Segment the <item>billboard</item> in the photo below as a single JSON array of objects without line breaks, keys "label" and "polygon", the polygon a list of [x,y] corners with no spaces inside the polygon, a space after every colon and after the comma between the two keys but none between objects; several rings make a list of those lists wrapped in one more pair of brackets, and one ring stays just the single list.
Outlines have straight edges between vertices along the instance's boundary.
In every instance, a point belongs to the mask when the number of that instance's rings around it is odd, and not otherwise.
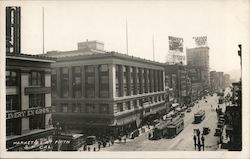
[{"label": "billboard", "polygon": [[198,46],[206,46],[207,44],[207,36],[200,36],[198,37],[193,37],[194,41],[195,41],[195,45]]},{"label": "billboard", "polygon": [[167,37],[169,38],[169,50],[174,51],[183,52],[183,42],[184,42],[183,38],[174,37],[172,36]]}]

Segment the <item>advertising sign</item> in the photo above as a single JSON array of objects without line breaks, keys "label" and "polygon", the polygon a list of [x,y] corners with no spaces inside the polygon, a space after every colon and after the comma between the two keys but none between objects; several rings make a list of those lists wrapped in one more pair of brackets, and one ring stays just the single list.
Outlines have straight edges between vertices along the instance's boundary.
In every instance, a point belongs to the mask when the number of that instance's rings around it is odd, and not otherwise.
[{"label": "advertising sign", "polygon": [[207,36],[201,36],[197,37],[193,37],[193,38],[195,41],[196,46],[206,46],[207,44]]},{"label": "advertising sign", "polygon": [[174,51],[183,52],[183,42],[184,42],[183,38],[174,37],[172,36],[167,37],[169,38],[169,50]]}]

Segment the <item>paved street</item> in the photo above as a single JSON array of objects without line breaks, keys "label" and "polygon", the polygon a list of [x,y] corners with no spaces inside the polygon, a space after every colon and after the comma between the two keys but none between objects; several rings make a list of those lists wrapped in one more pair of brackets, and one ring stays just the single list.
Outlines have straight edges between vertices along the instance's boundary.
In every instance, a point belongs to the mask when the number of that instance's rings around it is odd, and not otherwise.
[{"label": "paved street", "polygon": [[[147,132],[133,140],[128,140],[126,144],[124,143],[115,143],[115,145],[100,149],[103,151],[162,151],[171,150],[190,151],[194,151],[193,138],[193,130],[198,128],[202,131],[202,127],[209,127],[211,130],[209,134],[204,136],[205,138],[205,149],[210,151],[217,150],[218,146],[217,147],[217,142],[218,138],[214,136],[217,120],[217,115],[215,109],[218,104],[218,97],[216,95],[207,97],[207,104],[204,99],[202,100],[191,109],[193,110],[189,113],[185,113],[184,122],[184,129],[179,135],[172,139],[149,140],[148,139],[148,132]],[[194,118],[194,114],[200,109],[204,109],[206,113],[206,118],[199,124],[192,124]],[[213,105],[214,112],[211,109],[211,105]],[[224,109],[224,105],[221,105],[223,109]]]}]

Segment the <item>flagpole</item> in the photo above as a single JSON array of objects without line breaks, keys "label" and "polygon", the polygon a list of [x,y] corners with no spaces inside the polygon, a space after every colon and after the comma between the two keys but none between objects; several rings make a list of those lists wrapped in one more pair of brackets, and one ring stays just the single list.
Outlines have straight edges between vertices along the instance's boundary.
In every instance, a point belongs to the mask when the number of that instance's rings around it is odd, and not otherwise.
[{"label": "flagpole", "polygon": [[126,52],[128,56],[128,31],[127,18],[126,20]]},{"label": "flagpole", "polygon": [[153,50],[153,61],[155,61],[155,54],[154,41],[154,34],[152,37]]},{"label": "flagpole", "polygon": [[44,6],[42,9],[42,27],[43,41],[43,49],[42,47],[43,51],[42,51],[44,55]]}]

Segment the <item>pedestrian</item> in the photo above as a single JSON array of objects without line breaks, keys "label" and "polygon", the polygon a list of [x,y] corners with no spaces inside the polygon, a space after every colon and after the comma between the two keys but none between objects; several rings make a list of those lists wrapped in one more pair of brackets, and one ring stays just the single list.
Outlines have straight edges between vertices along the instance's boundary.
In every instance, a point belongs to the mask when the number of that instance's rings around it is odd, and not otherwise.
[{"label": "pedestrian", "polygon": [[205,140],[203,134],[201,138],[203,150],[204,151],[205,144],[204,141]]},{"label": "pedestrian", "polygon": [[90,151],[90,147],[87,147],[88,151]]},{"label": "pedestrian", "polygon": [[126,144],[126,137],[124,137],[124,141]]},{"label": "pedestrian", "polygon": [[96,151],[96,148],[94,146],[93,151]]},{"label": "pedestrian", "polygon": [[83,150],[86,151],[87,149],[87,145],[84,145]]},{"label": "pedestrian", "polygon": [[196,135],[193,136],[195,151],[196,149],[196,144],[197,146],[196,142],[196,138],[197,140]]},{"label": "pedestrian", "polygon": [[202,150],[201,149],[201,147],[200,138],[198,136],[198,151]]},{"label": "pedestrian", "polygon": [[197,129],[197,133],[198,139],[200,136],[200,131],[201,130]]},{"label": "pedestrian", "polygon": [[100,140],[98,143],[98,151],[100,151],[101,145]]}]

